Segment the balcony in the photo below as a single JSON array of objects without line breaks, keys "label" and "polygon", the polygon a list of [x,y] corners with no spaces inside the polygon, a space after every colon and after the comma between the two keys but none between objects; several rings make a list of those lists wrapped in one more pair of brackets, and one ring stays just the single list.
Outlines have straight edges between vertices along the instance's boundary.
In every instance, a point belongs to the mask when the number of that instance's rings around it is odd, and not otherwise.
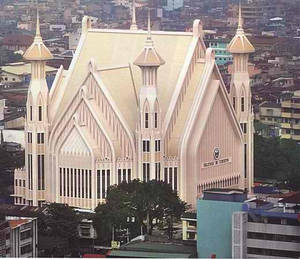
[{"label": "balcony", "polygon": [[291,139],[291,135],[289,134],[281,134],[281,138],[286,139]]},{"label": "balcony", "polygon": [[298,129],[299,131],[300,127],[300,124],[291,124],[291,128],[294,129]]},{"label": "balcony", "polygon": [[282,112],[281,117],[288,118],[292,118],[292,113],[286,112]]},{"label": "balcony", "polygon": [[300,113],[292,113],[292,118],[300,119]]},{"label": "balcony", "polygon": [[298,141],[300,141],[300,135],[292,135],[292,139]]},{"label": "balcony", "polygon": [[284,101],[281,103],[281,107],[284,108],[291,108],[292,107],[292,103],[288,101]]},{"label": "balcony", "polygon": [[281,128],[286,128],[290,129],[291,128],[291,124],[289,123],[281,123],[280,126],[281,124]]}]

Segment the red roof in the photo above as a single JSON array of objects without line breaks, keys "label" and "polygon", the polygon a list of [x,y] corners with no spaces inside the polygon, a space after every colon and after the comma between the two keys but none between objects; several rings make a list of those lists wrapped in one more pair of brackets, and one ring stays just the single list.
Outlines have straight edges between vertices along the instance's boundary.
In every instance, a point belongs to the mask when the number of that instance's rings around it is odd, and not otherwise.
[{"label": "red roof", "polygon": [[14,228],[19,226],[25,223],[29,222],[29,220],[27,219],[21,219],[17,220],[9,220],[9,224],[11,228]]}]

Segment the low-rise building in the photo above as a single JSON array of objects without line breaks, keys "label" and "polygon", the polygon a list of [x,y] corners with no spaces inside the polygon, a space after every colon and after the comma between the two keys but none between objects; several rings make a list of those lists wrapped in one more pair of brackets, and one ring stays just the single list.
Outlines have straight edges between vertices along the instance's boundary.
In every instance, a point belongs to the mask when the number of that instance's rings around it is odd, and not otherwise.
[{"label": "low-rise building", "polygon": [[281,101],[281,107],[282,111],[281,115],[282,119],[281,128],[281,137],[287,139],[292,139],[297,141],[300,142],[300,90],[294,92],[293,96],[290,98],[285,99]]},{"label": "low-rise building", "polygon": [[300,192],[299,192],[289,197],[284,198],[275,203],[267,202],[259,200],[255,200],[245,203],[243,207],[243,211],[234,212],[232,218],[232,252],[233,258],[296,258],[300,258],[300,220],[299,218]]},{"label": "low-rise building", "polygon": [[182,239],[185,240],[189,240],[196,241],[197,239],[197,216],[196,212],[185,212],[181,218],[182,224]]},{"label": "low-rise building", "polygon": [[241,211],[243,203],[246,199],[247,195],[243,190],[233,189],[212,189],[204,191],[203,199],[197,200],[197,250],[198,258],[231,258],[232,256],[231,246],[232,242],[232,226],[231,228],[232,220],[232,213],[236,211]]},{"label": "low-rise building", "polygon": [[38,257],[38,251],[37,246],[38,242],[37,225],[37,218],[13,217],[10,216],[0,223],[0,256],[3,257],[23,257],[21,258]]}]

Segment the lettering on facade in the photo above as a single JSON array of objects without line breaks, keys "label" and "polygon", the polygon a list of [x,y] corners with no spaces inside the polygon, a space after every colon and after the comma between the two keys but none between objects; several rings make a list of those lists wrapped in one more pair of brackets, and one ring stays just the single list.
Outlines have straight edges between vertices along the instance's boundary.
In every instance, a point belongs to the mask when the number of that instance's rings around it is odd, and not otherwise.
[{"label": "lettering on facade", "polygon": [[219,148],[215,148],[213,152],[214,161],[206,162],[205,161],[202,165],[202,168],[206,168],[216,166],[222,165],[226,164],[231,163],[231,158],[224,158],[220,159],[220,157],[221,153]]}]

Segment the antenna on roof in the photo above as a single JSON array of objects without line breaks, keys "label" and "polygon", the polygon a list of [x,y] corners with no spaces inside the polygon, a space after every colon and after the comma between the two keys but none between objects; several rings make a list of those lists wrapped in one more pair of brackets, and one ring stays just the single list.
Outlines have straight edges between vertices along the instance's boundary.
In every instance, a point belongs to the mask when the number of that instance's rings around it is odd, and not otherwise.
[{"label": "antenna on roof", "polygon": [[133,0],[132,5],[132,20],[130,28],[130,30],[138,30],[137,24],[136,21],[136,11],[135,0]]}]

